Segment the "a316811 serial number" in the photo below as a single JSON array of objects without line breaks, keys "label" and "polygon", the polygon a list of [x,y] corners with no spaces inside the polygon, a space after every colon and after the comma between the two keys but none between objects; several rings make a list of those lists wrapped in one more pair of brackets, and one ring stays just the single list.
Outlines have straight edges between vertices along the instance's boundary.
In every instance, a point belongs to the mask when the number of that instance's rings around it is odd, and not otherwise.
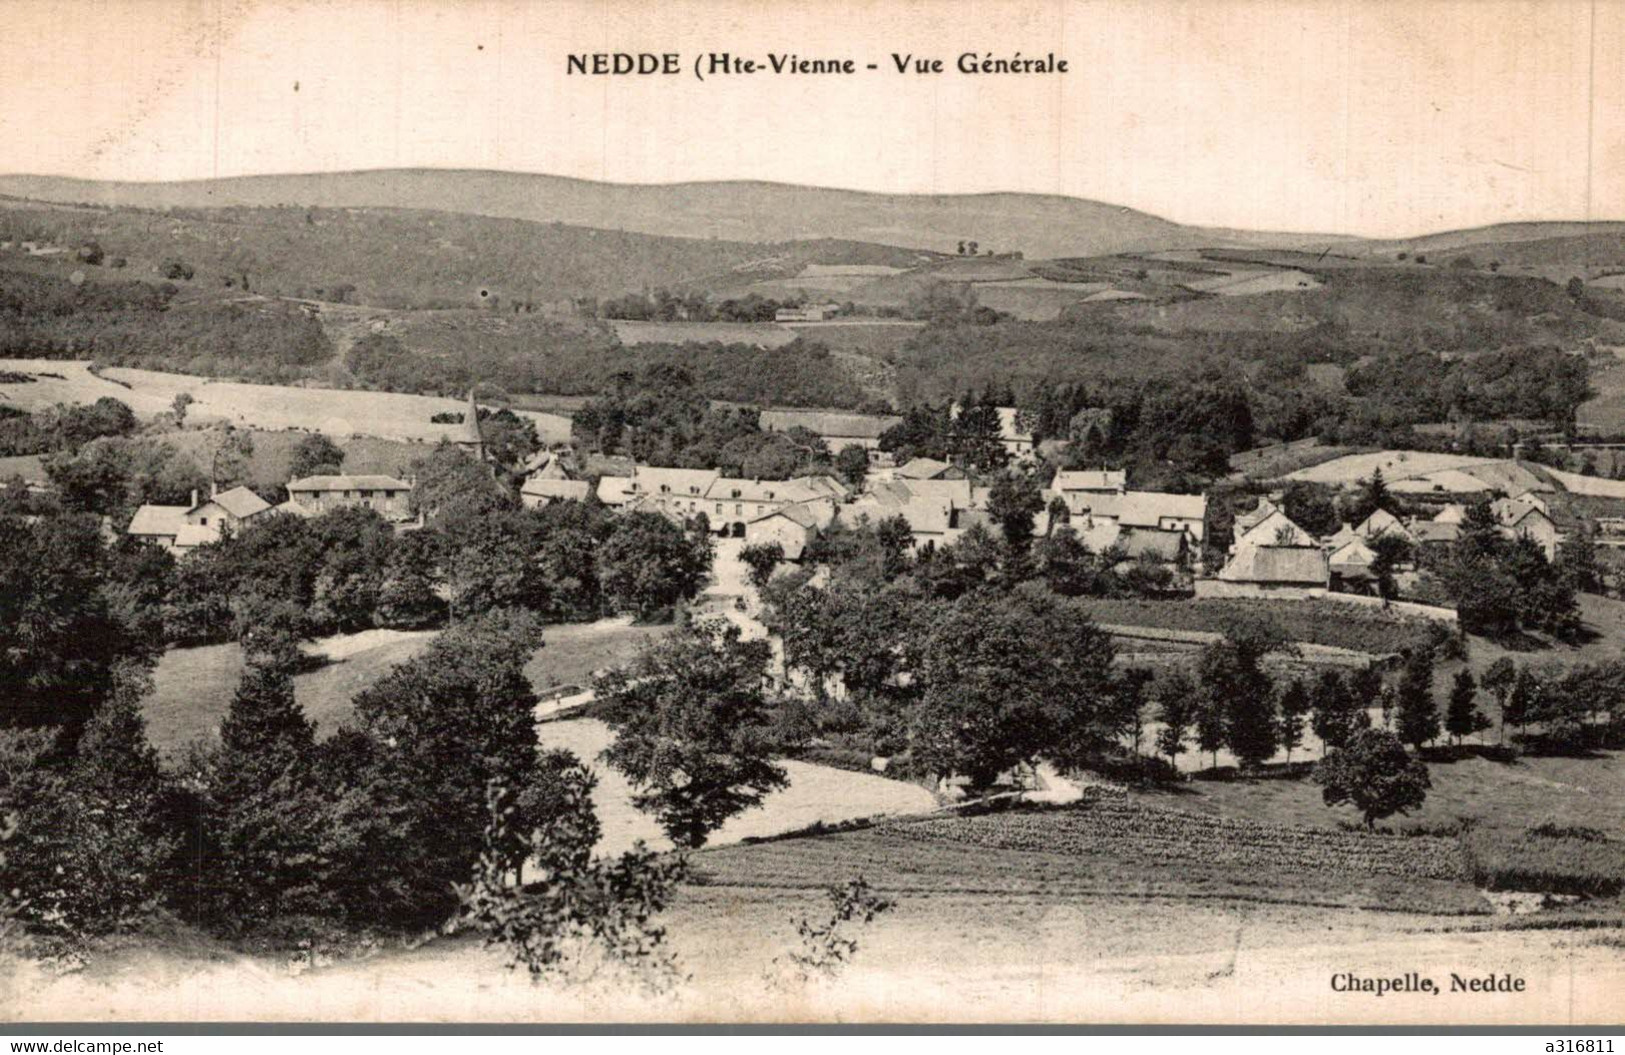
[{"label": "a316811 serial number", "polygon": [[1613,1040],[1608,1038],[1602,1039],[1561,1039],[1547,1042],[1545,1051],[1559,1055],[1602,1055],[1614,1052]]}]

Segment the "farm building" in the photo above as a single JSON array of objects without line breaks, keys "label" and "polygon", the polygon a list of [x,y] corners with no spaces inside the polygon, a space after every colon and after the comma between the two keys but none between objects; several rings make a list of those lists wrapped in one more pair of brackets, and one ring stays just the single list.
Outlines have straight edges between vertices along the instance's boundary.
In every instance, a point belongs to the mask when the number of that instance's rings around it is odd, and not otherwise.
[{"label": "farm building", "polygon": [[412,483],[386,475],[316,475],[292,481],[287,485],[290,510],[316,516],[338,508],[361,507],[373,509],[389,520],[402,521],[409,519],[412,514],[409,507]]},{"label": "farm building", "polygon": [[1127,472],[1120,470],[1062,470],[1055,474],[1051,489],[1064,494],[1076,493],[1099,494],[1123,494],[1126,490]]},{"label": "farm building", "polygon": [[683,521],[703,513],[717,532],[743,538],[748,523],[788,504],[823,499],[844,501],[848,493],[846,486],[831,476],[809,476],[780,481],[722,477],[716,470],[673,469],[637,466],[629,477],[602,477],[598,486],[598,498],[612,508],[653,510]]},{"label": "farm building", "polygon": [[966,480],[966,473],[962,468],[940,460],[920,457],[912,459],[893,471],[894,477],[904,480],[917,481],[942,480]]},{"label": "farm building", "polygon": [[1127,491],[1120,493],[1100,493],[1085,491],[1051,491],[1044,494],[1046,502],[1060,496],[1074,521],[1109,522],[1124,528],[1138,528],[1186,532],[1193,543],[1200,544],[1206,536],[1207,500],[1204,495],[1184,495],[1156,492]]},{"label": "farm building", "polygon": [[1363,539],[1353,538],[1331,551],[1328,560],[1328,568],[1334,584],[1362,588],[1377,578],[1372,570],[1378,556]]},{"label": "farm building", "polygon": [[759,426],[766,431],[786,432],[793,428],[803,428],[819,436],[833,455],[850,446],[857,446],[868,452],[872,461],[879,455],[879,438],[888,429],[900,423],[903,418],[893,415],[880,415],[794,410],[763,410],[759,417]]},{"label": "farm building", "polygon": [[1214,579],[1197,580],[1196,597],[1263,597],[1302,598],[1326,595],[1329,589],[1330,575],[1327,553],[1318,546],[1259,544],[1247,544],[1237,549]]},{"label": "farm building", "polygon": [[526,480],[520,490],[521,503],[528,509],[540,508],[553,502],[567,500],[586,501],[591,494],[591,485],[586,481],[541,477],[533,477]]},{"label": "farm building", "polygon": [[1490,505],[1506,536],[1513,538],[1526,538],[1534,542],[1549,560],[1555,559],[1560,534],[1555,523],[1546,511],[1545,503],[1534,496],[1526,495],[1521,497],[1500,499]]},{"label": "farm building", "polygon": [[836,517],[836,504],[832,499],[823,498],[789,504],[747,523],[745,539],[752,545],[763,545],[776,543],[780,546],[787,561],[799,561],[808,547]]},{"label": "farm building", "polygon": [[236,529],[242,524],[272,509],[271,505],[248,488],[239,486],[224,492],[216,492],[202,502],[195,491],[189,506],[144,505],[137,510],[126,532],[129,536],[153,543],[181,554],[202,545],[218,540],[226,529]]}]

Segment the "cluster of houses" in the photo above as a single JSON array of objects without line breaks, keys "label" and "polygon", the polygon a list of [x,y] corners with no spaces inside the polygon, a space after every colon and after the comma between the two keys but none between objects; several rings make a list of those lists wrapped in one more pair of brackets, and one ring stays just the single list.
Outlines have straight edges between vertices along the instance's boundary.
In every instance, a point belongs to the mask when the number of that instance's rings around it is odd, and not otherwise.
[{"label": "cluster of houses", "polygon": [[359,506],[372,509],[391,522],[403,525],[414,519],[409,506],[413,483],[385,475],[313,475],[288,482],[289,500],[274,506],[246,487],[239,486],[221,492],[216,488],[203,500],[195,490],[188,505],[145,504],[136,511],[125,534],[160,546],[179,556],[240,529],[242,525],[267,514],[286,513],[312,518],[339,508]]},{"label": "cluster of houses", "polygon": [[[1452,501],[1426,515],[1404,520],[1381,508],[1356,525],[1344,524],[1332,535],[1320,538],[1290,519],[1275,496],[1263,498],[1255,509],[1237,516],[1227,560],[1212,578],[1196,581],[1197,596],[1310,597],[1333,593],[1368,594],[1376,592],[1377,539],[1384,537],[1403,539],[1411,553],[1420,555],[1448,548],[1459,539],[1467,507]],[[1512,497],[1500,497],[1489,505],[1505,538],[1527,538],[1552,560],[1562,537],[1545,498],[1532,489]]]}]

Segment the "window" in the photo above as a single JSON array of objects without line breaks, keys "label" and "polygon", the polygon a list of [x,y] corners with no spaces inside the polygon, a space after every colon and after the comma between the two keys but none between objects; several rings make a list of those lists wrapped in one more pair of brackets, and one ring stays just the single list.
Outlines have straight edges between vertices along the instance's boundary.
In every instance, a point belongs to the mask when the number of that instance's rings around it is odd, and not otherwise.
[{"label": "window", "polygon": [[723,512],[723,503],[717,502],[715,505],[715,513],[720,516]]},{"label": "window", "polygon": [[737,499],[741,497],[742,492],[738,489],[733,489],[731,493],[731,498]]},{"label": "window", "polygon": [[736,516],[743,515],[742,510],[742,504],[735,504],[734,509],[734,513]]},{"label": "window", "polygon": [[663,484],[660,487],[660,491],[663,493],[670,493],[670,486]]},{"label": "window", "polygon": [[200,526],[208,526],[209,522],[208,517],[200,517]]}]

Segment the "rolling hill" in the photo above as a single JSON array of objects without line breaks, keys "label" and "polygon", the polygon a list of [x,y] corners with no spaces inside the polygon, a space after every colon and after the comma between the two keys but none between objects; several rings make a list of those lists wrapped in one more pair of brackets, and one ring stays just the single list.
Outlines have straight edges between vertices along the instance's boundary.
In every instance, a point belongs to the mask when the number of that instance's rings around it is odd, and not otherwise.
[{"label": "rolling hill", "polygon": [[758,243],[778,243],[827,238],[953,253],[961,240],[976,240],[982,248],[1040,258],[1219,245],[1282,246],[1327,242],[1329,236],[1220,230],[1182,225],[1124,207],[1078,198],[1033,194],[897,195],[753,182],[719,182],[648,185],[611,184],[544,175],[485,171],[410,169],[321,174],[260,176],[170,183],[119,183],[24,175],[0,176],[0,194],[43,201],[157,209],[292,205],[325,208],[390,208],[458,211],[482,216],[550,222],[654,235]]}]

